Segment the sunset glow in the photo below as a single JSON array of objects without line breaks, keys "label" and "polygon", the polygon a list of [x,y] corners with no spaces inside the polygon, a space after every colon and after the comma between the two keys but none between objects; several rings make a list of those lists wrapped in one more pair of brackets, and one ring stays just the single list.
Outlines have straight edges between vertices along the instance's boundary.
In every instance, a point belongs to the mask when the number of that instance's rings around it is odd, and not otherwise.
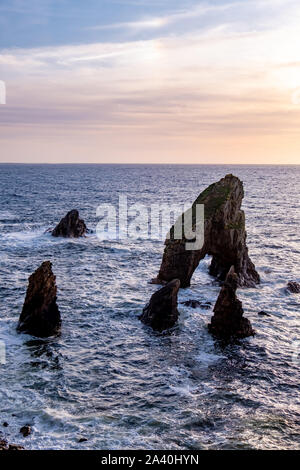
[{"label": "sunset glow", "polygon": [[[300,163],[300,32],[299,28],[300,6],[296,0],[267,0],[202,2],[198,1],[166,2],[109,2],[87,2],[92,8],[81,18],[77,10],[69,11],[65,2],[53,12],[44,1],[39,10],[39,22],[34,20],[36,1],[26,2],[14,1],[1,3],[0,60],[0,79],[6,82],[7,104],[0,106],[0,162],[183,163]],[[17,26],[15,35],[10,31],[13,24]]]}]

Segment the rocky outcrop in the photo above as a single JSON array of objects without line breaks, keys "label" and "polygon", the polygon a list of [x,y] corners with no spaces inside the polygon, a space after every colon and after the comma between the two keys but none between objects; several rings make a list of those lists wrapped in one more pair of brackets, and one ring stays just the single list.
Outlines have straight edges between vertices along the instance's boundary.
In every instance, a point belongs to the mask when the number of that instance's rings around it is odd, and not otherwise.
[{"label": "rocky outcrop", "polygon": [[12,450],[24,450],[24,448],[22,446],[13,444],[8,444],[8,442],[4,439],[0,439],[0,450],[7,450],[11,451]]},{"label": "rocky outcrop", "polygon": [[287,285],[287,288],[289,292],[297,294],[300,293],[300,284],[294,281],[289,281]]},{"label": "rocky outcrop", "polygon": [[59,223],[51,233],[55,237],[78,238],[83,236],[87,233],[87,228],[84,221],[79,218],[79,213],[76,209],[69,211],[65,217],[61,219]]},{"label": "rocky outcrop", "polygon": [[238,277],[234,270],[234,266],[232,266],[227,275],[214,308],[214,314],[211,320],[211,324],[209,326],[209,331],[215,336],[222,339],[230,339],[231,337],[244,338],[255,334],[250,322],[247,318],[243,317],[243,310],[241,301],[236,297],[236,290],[238,286]]},{"label": "rocky outcrop", "polygon": [[245,216],[241,209],[241,205],[244,194],[243,185],[239,178],[229,174],[203,191],[192,205],[193,221],[193,229],[195,229],[196,215],[196,204],[204,204],[204,243],[201,249],[193,250],[186,250],[186,244],[187,240],[184,236],[181,240],[174,239],[174,225],[170,231],[170,238],[166,239],[162,262],[156,282],[170,281],[175,278],[179,279],[182,287],[189,287],[192,276],[200,261],[207,255],[212,255],[212,260],[209,273],[223,281],[232,264],[238,277],[238,285],[252,287],[260,282],[260,277],[249,257],[246,243]]},{"label": "rocky outcrop", "polygon": [[57,290],[55,279],[50,261],[45,261],[29,278],[29,283],[22,311],[20,317],[18,327],[18,331],[25,332],[38,337],[48,337],[59,333],[61,324],[61,319],[59,310],[56,302]]},{"label": "rocky outcrop", "polygon": [[150,301],[144,309],[142,315],[139,317],[144,324],[151,326],[154,330],[161,331],[165,330],[174,326],[178,319],[179,313],[177,309],[177,297],[180,286],[180,282],[178,279],[174,279],[166,285],[154,293],[151,298]]}]

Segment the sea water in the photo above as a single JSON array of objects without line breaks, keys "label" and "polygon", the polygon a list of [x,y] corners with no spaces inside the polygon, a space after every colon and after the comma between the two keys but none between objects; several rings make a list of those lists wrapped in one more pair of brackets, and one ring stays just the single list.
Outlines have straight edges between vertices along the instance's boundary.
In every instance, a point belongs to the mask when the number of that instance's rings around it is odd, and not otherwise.
[{"label": "sea water", "polygon": [[[299,218],[300,166],[60,165],[0,165],[0,340],[5,352],[5,361],[0,366],[0,424],[5,421],[10,425],[1,432],[11,441],[32,449],[299,449],[300,296],[286,292],[288,280],[300,281],[299,264],[300,245]],[[159,286],[149,284],[149,280],[157,275],[164,247],[163,241],[142,237],[138,239],[99,240],[95,232],[98,221],[96,210],[100,204],[118,205],[119,195],[126,195],[129,204],[182,204],[193,201],[201,191],[228,173],[233,173],[244,181],[246,224],[250,256],[261,276],[261,284],[255,288],[237,290],[245,312],[257,332],[256,336],[226,346],[213,339],[207,329],[220,286],[208,273],[209,257],[203,260],[194,274],[190,288],[179,291],[180,318],[177,326],[167,333],[159,334],[142,324],[138,318],[151,295]],[[62,334],[58,337],[40,339],[15,332],[23,303],[29,275],[45,260],[51,260],[58,285],[58,304],[62,317]],[[46,230],[53,226],[72,208],[77,208],[92,232],[86,238],[74,239],[53,238]],[[190,298],[212,303],[210,310],[189,308],[181,303]],[[32,434],[24,440],[18,430],[25,424],[32,426]],[[262,309],[271,316],[258,316]],[[83,436],[87,441],[78,443]]]}]

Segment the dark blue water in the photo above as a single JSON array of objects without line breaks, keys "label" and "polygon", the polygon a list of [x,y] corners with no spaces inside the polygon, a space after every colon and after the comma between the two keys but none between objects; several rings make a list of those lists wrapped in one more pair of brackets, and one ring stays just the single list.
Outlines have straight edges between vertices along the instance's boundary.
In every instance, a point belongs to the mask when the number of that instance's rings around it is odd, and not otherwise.
[{"label": "dark blue water", "polygon": [[[286,292],[285,287],[288,280],[300,281],[299,266],[300,241],[299,228],[300,167],[210,166],[0,165],[0,340],[6,344],[6,364],[0,365],[0,420],[10,422],[5,431],[9,439],[33,449],[62,448],[113,449],[137,448],[154,449],[200,449],[299,448],[299,333],[300,297]],[[164,242],[150,239],[99,241],[95,233],[78,240],[56,239],[43,232],[49,227],[53,227],[68,210],[77,208],[89,227],[94,230],[99,219],[96,215],[96,207],[102,203],[118,204],[119,195],[127,194],[129,204],[176,203],[192,202],[202,189],[229,173],[234,173],[244,181],[245,191],[244,208],[246,212],[249,251],[263,281],[257,289],[240,289],[238,295],[243,302],[245,313],[257,330],[257,336],[224,348],[212,339],[206,328],[213,311],[180,307],[179,325],[166,335],[154,333],[137,319],[156,286],[147,283],[158,273]],[[58,287],[58,303],[63,321],[62,336],[45,340],[17,334],[15,329],[24,299],[28,276],[47,258],[52,261]],[[180,291],[179,301],[194,298],[214,303],[220,289],[207,272],[210,259],[205,259],[195,273],[191,288]],[[25,440],[19,434],[19,427],[30,423],[34,432]],[[271,317],[260,317],[257,313],[263,309]],[[79,437],[86,437],[88,442],[78,443]]]}]

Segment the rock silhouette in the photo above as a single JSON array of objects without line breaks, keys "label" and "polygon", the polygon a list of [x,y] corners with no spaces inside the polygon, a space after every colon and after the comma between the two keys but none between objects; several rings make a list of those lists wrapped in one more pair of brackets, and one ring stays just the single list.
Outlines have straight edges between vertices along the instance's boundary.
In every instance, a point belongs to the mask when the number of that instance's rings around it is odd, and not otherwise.
[{"label": "rock silhouette", "polygon": [[182,302],[182,304],[188,307],[190,307],[194,309],[199,308],[197,307],[204,309],[210,309],[211,305],[211,303],[209,302],[201,302],[197,300],[193,299],[192,299]]},{"label": "rock silhouette", "polygon": [[87,233],[87,228],[84,221],[79,218],[79,213],[76,209],[69,211],[65,217],[61,219],[61,220],[51,233],[55,237],[78,238],[83,236]]},{"label": "rock silhouette", "polygon": [[192,205],[193,221],[193,230],[196,222],[195,209],[197,204],[204,204],[204,243],[201,249],[193,250],[186,250],[187,239],[183,236],[180,240],[174,238],[174,225],[170,231],[170,238],[166,239],[162,262],[156,282],[170,281],[175,278],[179,279],[182,287],[189,287],[192,276],[200,261],[207,255],[213,255],[209,273],[223,281],[231,266],[233,265],[238,278],[238,285],[252,287],[260,282],[260,277],[249,257],[246,243],[245,216],[240,207],[244,196],[243,183],[236,177],[229,174],[203,191]]},{"label": "rock silhouette", "polygon": [[30,435],[31,433],[31,427],[28,425],[26,425],[20,428],[20,433],[24,436],[22,437],[26,437]]},{"label": "rock silhouette", "polygon": [[268,313],[264,311],[260,311],[259,313],[258,311],[258,315],[262,316],[266,316],[268,317],[272,316]]},{"label": "rock silhouette", "polygon": [[243,310],[241,301],[236,297],[236,290],[238,286],[238,277],[234,270],[234,266],[232,266],[228,273],[217,300],[214,309],[214,314],[211,320],[211,324],[208,327],[210,332],[215,336],[222,339],[230,339],[231,337],[244,338],[255,334],[250,322],[247,318],[243,317]]},{"label": "rock silhouette", "polygon": [[0,450],[10,450],[8,451],[17,450],[24,450],[24,448],[22,446],[13,444],[8,444],[8,442],[4,439],[0,439]]},{"label": "rock silhouette", "polygon": [[38,337],[48,337],[59,333],[61,324],[61,319],[59,310],[56,301],[57,289],[55,279],[50,261],[44,261],[41,265],[29,278],[29,283],[22,311],[20,317],[18,327],[18,331],[25,332]]},{"label": "rock silhouette", "polygon": [[300,293],[300,284],[294,281],[289,281],[287,285],[287,289],[292,293]]},{"label": "rock silhouette", "polygon": [[177,298],[180,282],[178,279],[174,279],[166,285],[154,293],[151,298],[150,301],[143,310],[143,314],[139,317],[144,324],[151,326],[154,330],[161,331],[165,330],[174,326],[178,319],[179,313],[177,309]]}]

